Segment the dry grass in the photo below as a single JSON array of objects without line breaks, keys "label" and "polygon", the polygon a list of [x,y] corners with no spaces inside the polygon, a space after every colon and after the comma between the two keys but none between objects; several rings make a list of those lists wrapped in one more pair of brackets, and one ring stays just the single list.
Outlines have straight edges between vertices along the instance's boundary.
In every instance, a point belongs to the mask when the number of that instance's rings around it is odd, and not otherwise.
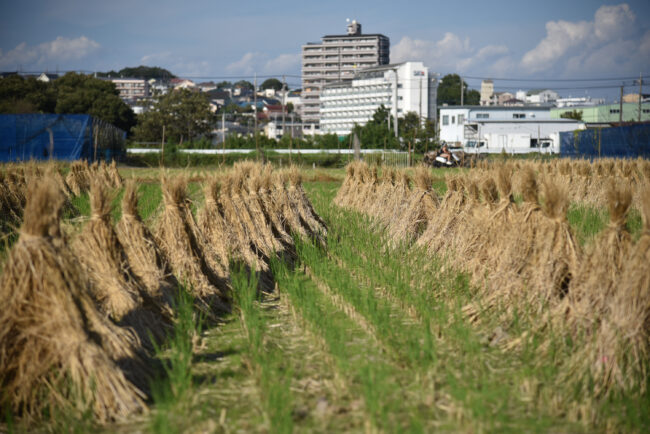
[{"label": "dry grass", "polygon": [[[121,419],[144,410],[144,393],[129,381],[115,360],[136,356],[127,345],[110,345],[120,341],[120,335],[96,310],[88,294],[88,283],[73,254],[67,247],[59,229],[60,210],[63,204],[63,196],[52,179],[46,179],[30,184],[26,209],[26,218],[21,228],[20,238],[12,250],[0,280],[0,292],[4,301],[0,316],[0,380],[3,392],[0,397],[2,405],[27,420],[41,418],[45,409],[53,415],[58,411],[71,411],[78,415],[90,409],[99,421]],[[119,354],[110,350],[121,350]]]}]

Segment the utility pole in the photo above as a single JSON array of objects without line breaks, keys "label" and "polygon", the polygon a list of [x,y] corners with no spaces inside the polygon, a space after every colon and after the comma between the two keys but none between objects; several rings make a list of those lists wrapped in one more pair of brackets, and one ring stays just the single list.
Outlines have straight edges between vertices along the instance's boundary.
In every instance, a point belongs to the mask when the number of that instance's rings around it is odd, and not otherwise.
[{"label": "utility pole", "polygon": [[294,115],[293,111],[290,115],[291,120],[290,133],[290,138],[289,157],[289,162],[291,165],[292,161],[292,154],[293,136],[294,116]]},{"label": "utility pole", "polygon": [[165,136],[165,125],[163,125],[162,133],[161,150],[160,167],[164,166],[164,154]]},{"label": "utility pole", "polygon": [[643,80],[642,73],[640,73],[639,84],[639,92],[638,111],[638,122],[641,122],[642,106],[642,98],[643,100],[642,92],[642,88]]},{"label": "utility pole", "polygon": [[398,102],[399,98],[398,93],[398,72],[396,68],[393,70],[394,74],[394,80],[393,87],[394,85],[393,97],[393,101],[395,109],[394,112],[395,113],[394,118],[394,130],[395,136],[399,141],[398,132],[398,120],[399,106]]},{"label": "utility pole", "polygon": [[257,157],[258,162],[260,158],[260,156],[258,139],[257,128],[257,76],[255,72],[254,77],[254,131],[256,151]]},{"label": "utility pole", "polygon": [[461,100],[461,104],[459,105],[463,106],[464,104],[464,88],[462,76],[460,78],[460,88],[461,96],[460,94]]},{"label": "utility pole", "polygon": [[225,107],[224,110],[222,114],[222,163],[225,164],[225,148],[226,144],[225,139]]},{"label": "utility pole", "polygon": [[285,108],[286,88],[286,79],[284,74],[283,77],[283,84],[282,89],[283,93],[282,98],[282,127],[283,137],[286,132],[285,115]]},{"label": "utility pole", "polygon": [[621,85],[620,90],[619,113],[619,124],[622,124],[623,120],[623,101],[624,87],[625,86]]}]

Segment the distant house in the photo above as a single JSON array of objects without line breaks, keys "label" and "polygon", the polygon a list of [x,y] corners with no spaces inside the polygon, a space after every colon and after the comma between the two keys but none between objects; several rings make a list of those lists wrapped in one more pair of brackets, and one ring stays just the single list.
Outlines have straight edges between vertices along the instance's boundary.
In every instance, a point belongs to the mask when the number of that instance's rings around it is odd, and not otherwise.
[{"label": "distant house", "polygon": [[44,72],[45,73],[41,73],[38,77],[37,80],[42,82],[49,83],[59,78],[59,75],[57,74],[48,73]]},{"label": "distant house", "polygon": [[534,90],[529,90],[526,94],[525,102],[529,104],[535,104],[552,103],[556,101],[559,97],[558,93],[552,90],[548,89],[532,89]]},{"label": "distant house", "polygon": [[170,80],[170,85],[175,89],[188,89],[195,88],[196,84],[191,80],[188,79],[174,78]]},{"label": "distant house", "polygon": [[216,85],[214,82],[210,81],[206,82],[200,83],[196,85],[202,93],[203,92],[209,92],[217,89]]},{"label": "distant house", "polygon": [[519,99],[515,98],[511,98],[500,101],[502,102],[498,105],[507,106],[523,106],[525,105],[524,101],[523,101]]}]

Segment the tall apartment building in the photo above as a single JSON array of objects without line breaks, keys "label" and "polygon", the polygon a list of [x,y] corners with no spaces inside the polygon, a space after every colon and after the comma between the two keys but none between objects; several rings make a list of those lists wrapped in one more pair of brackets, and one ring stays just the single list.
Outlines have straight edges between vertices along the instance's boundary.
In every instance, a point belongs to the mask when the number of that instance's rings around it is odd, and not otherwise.
[{"label": "tall apartment building", "polygon": [[304,134],[315,134],[319,131],[320,110],[320,92],[324,85],[346,79],[351,79],[359,69],[380,65],[389,64],[389,57],[390,43],[389,38],[381,34],[362,34],[362,25],[355,21],[350,21],[347,27],[347,35],[324,35],[320,43],[308,43],[302,46],[302,93],[301,97],[302,105],[301,115],[304,125]]},{"label": "tall apartment building", "polygon": [[421,62],[404,62],[404,63],[376,66],[359,70],[353,78],[325,85],[320,96],[321,101],[320,124],[322,133],[332,133],[347,136],[355,125],[364,125],[371,119],[378,108],[382,105],[389,110],[393,118],[401,118],[409,112],[417,113],[423,123],[425,119],[431,119],[435,121],[438,80],[436,74],[429,75],[428,68]]}]

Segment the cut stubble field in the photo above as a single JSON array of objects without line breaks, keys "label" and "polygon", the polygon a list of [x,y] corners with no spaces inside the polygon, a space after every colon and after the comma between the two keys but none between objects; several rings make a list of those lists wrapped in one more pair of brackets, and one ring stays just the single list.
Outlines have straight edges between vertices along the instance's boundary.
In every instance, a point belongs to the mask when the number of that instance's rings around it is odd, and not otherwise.
[{"label": "cut stubble field", "polygon": [[[124,421],[98,425],[92,414],[60,413],[36,425],[46,430],[84,431],[101,427],[110,431],[193,432],[484,432],[525,431],[544,432],[643,431],[650,426],[650,402],[646,391],[630,390],[598,395],[593,387],[559,383],[574,348],[564,335],[555,337],[552,330],[541,330],[533,323],[541,317],[505,307],[478,308],[479,322],[465,311],[481,291],[474,277],[450,255],[431,253],[407,238],[396,238],[390,228],[352,206],[337,206],[335,198],[346,176],[343,170],[302,170],[303,186],[315,211],[327,226],[327,238],[311,238],[292,232],[293,246],[285,256],[267,256],[273,287],[261,283],[263,276],[241,261],[230,260],[231,310],[212,320],[197,306],[185,281],[174,295],[173,337],[155,346],[155,357],[162,366],[151,385],[150,410]],[[137,180],[137,213],[148,228],[155,226],[164,205],[158,170],[121,169],[122,177]],[[590,246],[608,225],[610,212],[598,204],[574,202],[567,209],[567,220],[580,246]],[[92,215],[88,192],[73,196],[64,212],[66,234],[74,238]],[[202,186],[215,172],[184,170],[173,175],[187,177],[190,211],[196,216],[207,203]],[[448,194],[449,172],[429,170],[429,190],[441,198]],[[635,209],[626,216],[625,225],[635,241],[643,233],[641,212]],[[111,222],[119,222],[124,188],[116,189],[111,204]],[[29,426],[7,411],[4,428],[20,430]],[[512,199],[519,207],[525,200],[517,194]],[[550,335],[551,350],[542,338]],[[528,336],[512,346],[518,336]]]}]

